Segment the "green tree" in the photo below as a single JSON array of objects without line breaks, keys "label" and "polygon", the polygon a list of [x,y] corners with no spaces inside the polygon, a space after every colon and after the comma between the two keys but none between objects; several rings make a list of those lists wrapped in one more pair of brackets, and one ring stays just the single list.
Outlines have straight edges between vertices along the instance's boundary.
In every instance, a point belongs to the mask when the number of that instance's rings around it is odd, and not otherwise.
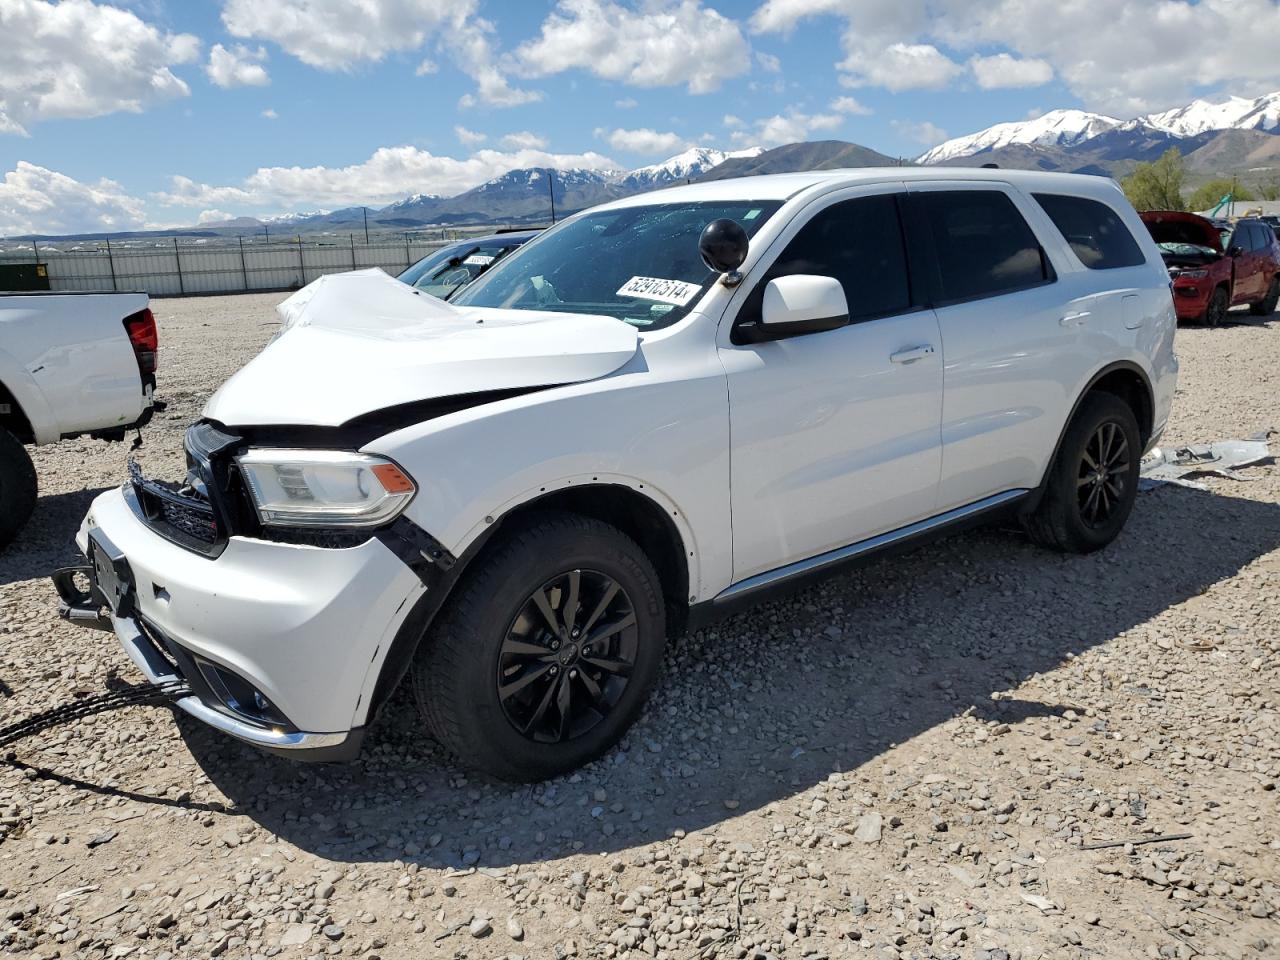
[{"label": "green tree", "polygon": [[1121,184],[1123,191],[1135,208],[1140,211],[1153,210],[1185,210],[1185,205],[1182,195],[1185,172],[1181,152],[1176,148],[1170,148],[1154,163],[1140,163],[1131,174],[1123,179]]},{"label": "green tree", "polygon": [[1228,194],[1233,194],[1236,201],[1248,201],[1256,199],[1255,194],[1243,185],[1231,179],[1220,177],[1206,182],[1193,192],[1188,202],[1189,208],[1193,211],[1200,211],[1209,210],[1216,206],[1222,198]]}]

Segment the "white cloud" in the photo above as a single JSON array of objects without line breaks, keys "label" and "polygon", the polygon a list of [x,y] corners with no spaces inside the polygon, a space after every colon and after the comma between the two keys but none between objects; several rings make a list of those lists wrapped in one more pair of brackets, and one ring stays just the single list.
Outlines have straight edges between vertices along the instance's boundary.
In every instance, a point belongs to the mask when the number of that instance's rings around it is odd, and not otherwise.
[{"label": "white cloud", "polygon": [[891,127],[902,136],[915,142],[928,147],[934,146],[948,139],[947,131],[928,121],[919,122],[900,120],[892,120]]},{"label": "white cloud", "polygon": [[171,189],[154,195],[162,205],[228,208],[243,211],[285,210],[320,207],[332,209],[350,205],[383,205],[415,193],[456,194],[513,169],[536,167],[617,169],[612,160],[594,152],[579,154],[557,154],[535,149],[504,151],[484,149],[464,158],[442,157],[409,145],[379,148],[367,160],[344,167],[261,167],[239,184],[215,185],[200,183],[184,176],[173,176]]},{"label": "white cloud", "polygon": [[962,67],[931,44],[897,42],[884,47],[865,43],[855,49],[838,65],[843,74],[841,81],[846,86],[879,86],[894,92],[917,89],[939,89],[945,87],[962,72]]},{"label": "white cloud", "polygon": [[755,55],[757,63],[763,71],[773,73],[778,73],[781,69],[781,61],[777,56],[761,51],[756,51]]},{"label": "white cloud", "polygon": [[348,70],[361,62],[379,62],[391,53],[419,50],[437,31],[460,24],[475,11],[475,0],[362,0],[357,5],[345,0],[224,0],[222,19],[228,31],[235,37],[269,40],[308,65],[327,70]]},{"label": "white cloud", "polygon": [[632,109],[638,106],[638,102],[636,99],[628,97],[629,98],[622,98],[614,101],[615,108],[620,109]]},{"label": "white cloud", "polygon": [[974,56],[968,62],[979,86],[984,89],[997,89],[1031,87],[1043,85],[1053,79],[1053,69],[1048,62],[1038,58],[1019,59],[1006,53],[1001,53],[991,56]]},{"label": "white cloud", "polygon": [[44,119],[94,117],[118,111],[140,112],[148,106],[189,95],[189,85],[172,72],[172,66],[193,62],[199,55],[200,42],[194,35],[166,33],[126,10],[82,0],[65,0],[57,4],[39,0],[0,0],[0,37],[4,37],[0,59],[0,133],[25,134],[27,124]]},{"label": "white cloud", "polygon": [[534,76],[545,76],[576,68],[588,70],[600,77],[640,87],[686,85],[690,93],[704,93],[717,89],[725,79],[745,73],[751,65],[749,47],[738,24],[697,0],[646,0],[638,10],[609,0],[559,0],[555,11],[543,21],[539,38],[523,43],[515,52],[516,59]]},{"label": "white cloud", "polygon": [[201,211],[198,216],[196,221],[196,225],[202,225],[226,222],[235,218],[235,215],[222,210],[212,208]]},{"label": "white cloud", "polygon": [[501,139],[502,145],[509,149],[545,149],[549,142],[543,137],[529,131],[519,131],[504,135]]},{"label": "white cloud", "polygon": [[451,31],[447,42],[459,67],[475,81],[478,90],[473,94],[466,94],[460,99],[459,106],[466,110],[479,103],[499,107],[517,106],[541,100],[541,93],[511,86],[506,71],[498,65],[490,40],[495,31],[492,24],[480,18],[475,18]]},{"label": "white cloud", "polygon": [[848,115],[869,115],[873,113],[872,109],[867,107],[851,96],[841,96],[832,100],[829,106],[831,110]]},{"label": "white cloud", "polygon": [[615,150],[644,154],[673,153],[685,148],[689,145],[684,138],[674,132],[660,132],[648,128],[634,129],[613,129],[597,128],[594,135],[604,140]]},{"label": "white cloud", "polygon": [[737,128],[744,125],[744,121],[736,115],[732,114],[725,114],[722,119],[722,123],[725,127],[732,128]]},{"label": "white cloud", "polygon": [[421,77],[436,74],[439,69],[439,65],[433,60],[429,58],[424,58],[419,64],[415,70],[415,76]]},{"label": "white cloud", "polygon": [[63,234],[138,229],[146,225],[144,202],[127,194],[119,183],[105,179],[92,183],[83,183],[65,175],[25,161],[18,161],[14,170],[6,173],[0,184],[0,235],[35,233]]},{"label": "white cloud", "polygon": [[261,111],[261,116],[266,119],[273,120],[278,119],[279,115],[273,108],[267,108]]},{"label": "white cloud", "polygon": [[807,114],[794,111],[785,115],[781,114],[759,120],[746,129],[735,130],[732,135],[733,142],[743,145],[758,145],[770,147],[807,140],[811,133],[835,129],[844,122],[842,117],[834,114]]},{"label": "white cloud", "polygon": [[845,56],[838,66],[846,86],[878,85],[894,90],[940,86],[960,79],[965,68],[955,57],[967,55],[973,79],[982,87],[1030,86],[1058,76],[1088,109],[1126,117],[1185,103],[1194,95],[1216,92],[1255,96],[1280,87],[1280,60],[1275,57],[1274,40],[1280,33],[1280,5],[1273,0],[1124,0],[991,0],[985,3],[956,0],[764,0],[750,20],[753,29],[762,33],[786,33],[805,18],[832,14],[842,19]]},{"label": "white cloud", "polygon": [[487,135],[481,132],[473,131],[461,125],[455,125],[454,128],[455,135],[462,144],[469,147],[475,146],[483,142],[487,139]]},{"label": "white cloud", "polygon": [[211,48],[206,72],[212,82],[219,87],[226,88],[241,86],[260,86],[269,84],[270,79],[263,63],[267,56],[265,48],[260,46],[255,50],[240,43],[229,49],[218,43]]}]

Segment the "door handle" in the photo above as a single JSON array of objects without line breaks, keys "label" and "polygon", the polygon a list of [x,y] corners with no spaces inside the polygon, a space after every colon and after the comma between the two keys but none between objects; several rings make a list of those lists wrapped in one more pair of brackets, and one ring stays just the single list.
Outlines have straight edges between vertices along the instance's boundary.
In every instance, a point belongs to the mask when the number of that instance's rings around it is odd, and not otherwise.
[{"label": "door handle", "polygon": [[1076,326],[1084,324],[1091,315],[1090,311],[1081,311],[1067,314],[1060,318],[1059,322],[1061,326],[1065,327]]},{"label": "door handle", "polygon": [[934,345],[927,344],[901,350],[890,355],[891,362],[898,364],[910,364],[934,354],[935,350]]}]

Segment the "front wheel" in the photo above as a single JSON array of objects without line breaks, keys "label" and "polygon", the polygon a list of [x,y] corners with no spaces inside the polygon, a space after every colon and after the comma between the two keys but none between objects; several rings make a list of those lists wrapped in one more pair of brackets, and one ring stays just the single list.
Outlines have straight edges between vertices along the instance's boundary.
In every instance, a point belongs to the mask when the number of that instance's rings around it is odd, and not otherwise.
[{"label": "front wheel", "polygon": [[1129,405],[1111,393],[1097,392],[1086,395],[1068,429],[1048,476],[1043,496],[1034,513],[1024,521],[1029,534],[1039,543],[1065,552],[1086,553],[1095,551],[1111,543],[1124,527],[1136,498],[1140,466],[1141,438],[1136,419]]},{"label": "front wheel", "polygon": [[33,463],[25,448],[13,434],[0,427],[0,548],[9,543],[23,527],[34,510],[37,498],[37,478]]},{"label": "front wheel", "polygon": [[1203,317],[1204,324],[1209,327],[1218,327],[1226,320],[1229,308],[1229,293],[1225,287],[1217,287],[1213,292]]},{"label": "front wheel", "polygon": [[436,738],[463,762],[504,780],[535,781],[566,773],[596,758],[618,742],[637,717],[655,681],[665,642],[665,616],[659,580],[648,558],[634,541],[607,523],[573,514],[548,512],[498,543],[470,570],[414,661],[413,682],[419,708]]},{"label": "front wheel", "polygon": [[1272,280],[1267,294],[1263,300],[1250,306],[1250,313],[1256,316],[1268,316],[1275,312],[1277,305],[1280,301],[1280,276]]}]

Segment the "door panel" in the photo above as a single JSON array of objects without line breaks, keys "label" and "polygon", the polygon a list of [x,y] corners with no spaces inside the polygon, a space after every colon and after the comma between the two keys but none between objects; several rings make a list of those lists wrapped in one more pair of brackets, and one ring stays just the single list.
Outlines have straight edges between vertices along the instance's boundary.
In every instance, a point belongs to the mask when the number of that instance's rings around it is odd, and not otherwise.
[{"label": "door panel", "polygon": [[[1036,487],[1074,398],[1071,394],[1097,355],[1096,338],[1123,324],[1120,298],[1114,294],[1095,295],[1095,285],[1068,261],[1061,235],[1034,201],[1005,185],[969,183],[920,184],[910,190],[915,220],[938,259],[936,314],[945,351],[944,396],[941,431],[943,455],[938,511],[945,511],[1009,490]],[[1052,266],[1047,247],[1052,247],[1063,259],[1061,272]],[[968,299],[951,303],[957,294]]]},{"label": "door panel", "polygon": [[[937,320],[931,310],[912,308],[903,248],[892,195],[901,185],[882,187],[877,203],[861,207],[843,206],[872,198],[822,203],[823,209],[801,217],[778,242],[784,249],[764,273],[747,281],[754,286],[731,320],[751,320],[752,304],[771,275],[814,273],[841,278],[852,314],[901,304],[897,313],[863,319],[836,330],[757,344],[734,344],[722,336],[720,352],[728,377],[732,448],[732,504],[735,581],[929,517],[934,511],[941,460],[939,428],[941,414],[942,356]],[[832,230],[832,216],[844,217],[847,226]],[[814,232],[822,232],[821,243],[805,243]],[[873,234],[891,220],[890,234]]]}]

